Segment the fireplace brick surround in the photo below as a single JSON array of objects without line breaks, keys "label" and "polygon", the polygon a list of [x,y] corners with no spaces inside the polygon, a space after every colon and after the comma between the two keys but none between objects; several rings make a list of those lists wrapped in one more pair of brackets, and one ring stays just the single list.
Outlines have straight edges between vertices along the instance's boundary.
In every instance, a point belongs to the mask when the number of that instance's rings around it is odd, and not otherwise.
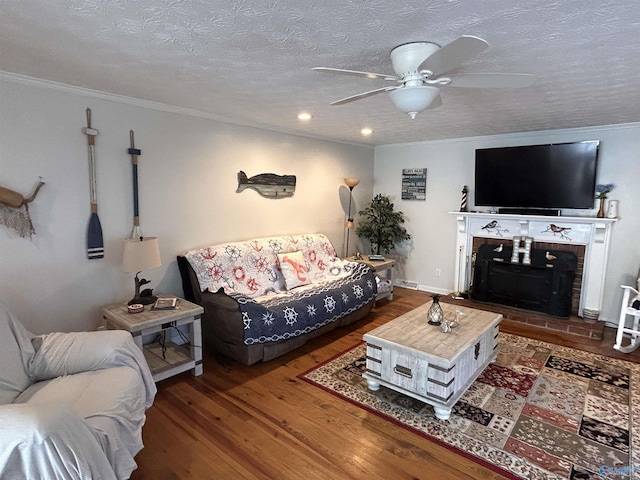
[{"label": "fireplace brick surround", "polygon": [[[533,248],[573,252],[578,258],[578,266],[572,288],[572,315],[582,317],[584,309],[601,310],[612,226],[616,223],[616,219],[589,217],[525,215],[469,212],[450,212],[457,219],[456,262],[455,285],[457,291],[468,292],[471,284],[474,253],[482,243],[513,245],[513,238],[517,236],[533,237]],[[614,320],[601,318],[601,321]]]}]

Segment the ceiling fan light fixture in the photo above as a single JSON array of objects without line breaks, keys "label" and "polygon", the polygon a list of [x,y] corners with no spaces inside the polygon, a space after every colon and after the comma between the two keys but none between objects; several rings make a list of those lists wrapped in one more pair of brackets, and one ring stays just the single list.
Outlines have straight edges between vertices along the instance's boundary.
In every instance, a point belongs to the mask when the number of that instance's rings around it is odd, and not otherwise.
[{"label": "ceiling fan light fixture", "polygon": [[418,86],[405,86],[394,89],[389,94],[395,106],[401,111],[408,114],[413,120],[416,115],[429,107],[433,101],[439,94],[439,89],[432,86],[420,85]]}]

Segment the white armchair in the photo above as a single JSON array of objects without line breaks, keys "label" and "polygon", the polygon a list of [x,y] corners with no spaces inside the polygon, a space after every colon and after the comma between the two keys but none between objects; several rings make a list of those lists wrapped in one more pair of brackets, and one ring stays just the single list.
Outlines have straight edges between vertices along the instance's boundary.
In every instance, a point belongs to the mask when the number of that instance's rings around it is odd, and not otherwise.
[{"label": "white armchair", "polygon": [[[621,308],[618,326],[616,336],[616,341],[613,348],[624,353],[630,353],[640,346],[638,339],[640,335],[640,309],[634,307],[634,302],[640,298],[640,292],[632,287],[623,285],[624,292],[621,304]],[[622,344],[624,336],[631,336],[628,345],[624,346]],[[631,326],[627,326],[628,317],[632,317]]]},{"label": "white armchair", "polygon": [[127,479],[137,466],[133,458],[142,448],[142,430],[145,420],[145,410],[151,406],[156,392],[156,387],[143,355],[126,331],[55,333],[38,336],[29,333],[14,316],[0,302],[0,427],[0,479],[53,478],[66,480]]}]

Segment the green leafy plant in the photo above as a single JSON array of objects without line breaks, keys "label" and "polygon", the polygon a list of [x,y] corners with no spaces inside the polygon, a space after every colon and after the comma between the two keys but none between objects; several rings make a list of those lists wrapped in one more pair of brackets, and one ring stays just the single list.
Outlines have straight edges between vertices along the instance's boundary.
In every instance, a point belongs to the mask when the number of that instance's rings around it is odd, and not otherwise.
[{"label": "green leafy plant", "polygon": [[404,227],[401,225],[405,223],[404,214],[400,211],[394,211],[394,204],[391,202],[390,197],[382,194],[377,194],[366,208],[358,212],[359,215],[365,217],[364,221],[360,223],[356,229],[356,233],[359,237],[367,239],[370,243],[375,254],[388,253],[392,251],[395,245],[403,241],[411,238]]}]

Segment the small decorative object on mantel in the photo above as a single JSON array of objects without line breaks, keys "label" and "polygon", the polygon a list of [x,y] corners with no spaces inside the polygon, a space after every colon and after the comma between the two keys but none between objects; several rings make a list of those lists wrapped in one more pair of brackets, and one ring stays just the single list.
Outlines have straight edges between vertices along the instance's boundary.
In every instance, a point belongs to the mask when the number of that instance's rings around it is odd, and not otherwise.
[{"label": "small decorative object on mantel", "polygon": [[38,192],[44,183],[40,178],[34,189],[30,195],[26,197],[19,193],[0,186],[0,223],[15,231],[21,237],[31,237],[35,232],[28,210],[28,204],[34,200]]},{"label": "small decorative object on mantel", "polygon": [[237,173],[238,183],[238,187],[235,193],[239,193],[248,188],[254,189],[259,194],[266,198],[277,199],[290,197],[294,195],[296,184],[296,175],[279,175],[271,173],[265,173],[249,177],[248,178],[244,170]]},{"label": "small decorative object on mantel", "polygon": [[614,185],[612,184],[597,184],[595,189],[596,193],[595,198],[599,199],[600,201],[599,209],[597,215],[598,218],[605,218],[605,201],[609,192],[613,191]]},{"label": "small decorative object on mantel", "polygon": [[441,325],[442,321],[444,318],[444,313],[439,303],[440,295],[434,294],[432,297],[433,301],[427,313],[428,323],[435,326]]},{"label": "small decorative object on mantel", "polygon": [[610,200],[608,203],[607,214],[607,218],[612,219],[613,219],[617,218],[618,214],[618,201],[616,200]]},{"label": "small decorative object on mantel", "polygon": [[468,186],[466,185],[465,184],[462,190],[462,195],[461,199],[460,212],[467,212],[468,210]]}]

